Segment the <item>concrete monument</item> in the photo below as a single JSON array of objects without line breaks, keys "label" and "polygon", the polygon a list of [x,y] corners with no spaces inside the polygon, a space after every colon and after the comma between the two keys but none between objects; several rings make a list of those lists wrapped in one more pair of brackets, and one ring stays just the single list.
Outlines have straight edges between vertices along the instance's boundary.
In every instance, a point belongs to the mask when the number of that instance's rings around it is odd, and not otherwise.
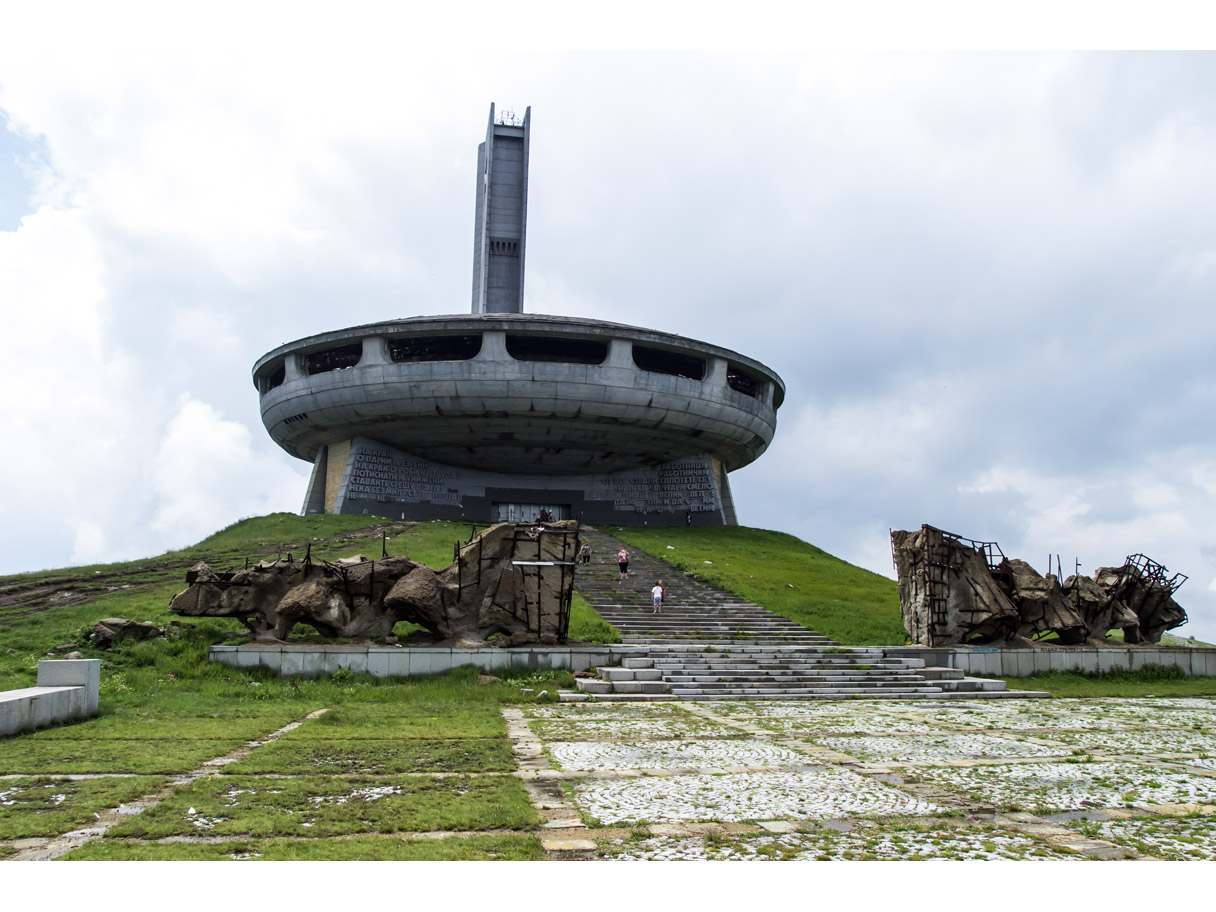
[{"label": "concrete monument", "polygon": [[522,313],[531,116],[497,118],[491,105],[489,128],[478,154],[472,315],[407,317],[320,334],[278,347],[257,361],[252,372],[266,429],[287,452],[314,465],[303,512],[364,513],[411,519],[470,519],[476,521],[529,521],[542,517],[628,524],[733,524],[737,520],[726,474],[759,458],[773,437],[785,388],[779,376],[760,362],[721,347],[666,333],[608,322]]},{"label": "concrete monument", "polygon": [[419,644],[458,648],[566,642],[578,540],[577,522],[542,525],[502,523],[486,529],[458,551],[452,564],[438,573],[401,555],[375,560],[355,558],[333,563],[280,559],[233,573],[217,573],[201,563],[187,575],[188,588],[174,596],[169,610],[178,615],[239,618],[257,642],[282,642],[297,624],[309,625],[324,637],[348,637],[360,642],[377,635],[392,643],[395,624],[404,621],[424,626],[428,634],[413,639]]},{"label": "concrete monument", "polygon": [[1102,640],[1111,629],[1121,629],[1125,644],[1158,643],[1165,631],[1184,625],[1188,615],[1171,597],[1188,577],[1179,573],[1168,577],[1166,568],[1141,554],[1129,555],[1119,568],[1099,568],[1092,579],[1075,574],[1060,582],[1058,574],[1041,575],[1025,561],[1006,558],[996,542],[978,542],[924,524],[920,530],[891,532],[893,558],[897,572],[901,611],[909,638],[918,645],[933,646],[1021,641],[1054,634],[1051,645],[1083,645]]}]

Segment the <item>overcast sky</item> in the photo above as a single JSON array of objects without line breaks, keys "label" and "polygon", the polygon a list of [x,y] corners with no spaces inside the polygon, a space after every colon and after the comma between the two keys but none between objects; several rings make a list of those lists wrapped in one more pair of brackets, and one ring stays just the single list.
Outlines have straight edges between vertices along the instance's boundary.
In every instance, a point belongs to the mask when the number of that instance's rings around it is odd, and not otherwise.
[{"label": "overcast sky", "polygon": [[5,346],[0,404],[0,573],[149,555],[190,543],[243,516],[300,508],[309,466],[280,452],[262,428],[249,368],[271,347],[316,332],[395,317],[469,312],[476,151],[490,103],[533,113],[525,310],[632,323],[734,348],[775,368],[789,388],[772,447],[757,463],[731,475],[741,523],[790,532],[859,565],[892,576],[888,531],[930,524],[989,541],[1045,571],[1048,553],[1089,572],[1139,551],[1191,577],[1178,596],[1193,620],[1181,633],[1216,641],[1216,121],[1216,54],[673,52],[602,53],[434,50],[403,25],[350,14],[341,19],[252,20],[241,30],[177,18],[130,31],[100,17],[45,40],[32,24],[0,32],[0,298]]}]

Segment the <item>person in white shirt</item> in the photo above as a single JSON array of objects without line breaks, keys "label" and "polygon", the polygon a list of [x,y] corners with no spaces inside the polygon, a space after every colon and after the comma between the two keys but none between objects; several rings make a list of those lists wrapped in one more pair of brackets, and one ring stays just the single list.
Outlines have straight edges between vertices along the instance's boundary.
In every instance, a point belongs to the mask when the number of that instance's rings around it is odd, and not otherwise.
[{"label": "person in white shirt", "polygon": [[653,613],[661,613],[664,591],[661,580],[651,590],[653,605]]}]

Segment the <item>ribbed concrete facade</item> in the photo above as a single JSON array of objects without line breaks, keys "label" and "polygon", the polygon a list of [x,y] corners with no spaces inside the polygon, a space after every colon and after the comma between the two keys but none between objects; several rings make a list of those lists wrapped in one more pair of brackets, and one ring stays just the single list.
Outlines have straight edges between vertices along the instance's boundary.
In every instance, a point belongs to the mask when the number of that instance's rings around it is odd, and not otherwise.
[{"label": "ribbed concrete facade", "polygon": [[735,517],[725,473],[754,461],[770,443],[785,388],[777,375],[762,364],[730,350],[663,333],[598,321],[528,315],[484,315],[410,319],[358,327],[303,339],[269,352],[254,367],[266,429],[285,450],[316,465],[304,510],[472,519],[523,518],[528,504],[563,517],[594,521],[731,523]]}]

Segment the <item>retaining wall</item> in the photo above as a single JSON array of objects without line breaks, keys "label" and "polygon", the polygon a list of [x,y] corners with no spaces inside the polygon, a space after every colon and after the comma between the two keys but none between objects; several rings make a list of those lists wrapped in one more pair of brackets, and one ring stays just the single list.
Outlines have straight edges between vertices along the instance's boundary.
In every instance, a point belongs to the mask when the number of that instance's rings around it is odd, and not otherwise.
[{"label": "retaining wall", "polygon": [[29,729],[39,728],[70,719],[87,717],[97,713],[99,698],[100,660],[94,659],[76,660],[45,660],[38,663],[37,686],[0,693],[0,736],[5,736]]},{"label": "retaining wall", "polygon": [[927,665],[959,669],[965,673],[1006,677],[1024,677],[1035,673],[1081,671],[1085,672],[1134,671],[1148,665],[1177,666],[1190,676],[1216,676],[1216,649],[1149,647],[1002,649],[991,647],[960,647],[946,648],[910,647],[884,648],[884,654],[894,657],[923,658]]},{"label": "retaining wall", "polygon": [[637,655],[638,647],[624,646],[532,647],[468,649],[389,647],[321,646],[313,647],[248,645],[244,646],[211,646],[209,659],[238,668],[264,667],[281,676],[297,676],[309,678],[331,675],[340,668],[380,678],[442,674],[457,667],[471,665],[488,674],[507,669],[562,669],[582,671],[595,666],[617,664],[625,655]]}]

